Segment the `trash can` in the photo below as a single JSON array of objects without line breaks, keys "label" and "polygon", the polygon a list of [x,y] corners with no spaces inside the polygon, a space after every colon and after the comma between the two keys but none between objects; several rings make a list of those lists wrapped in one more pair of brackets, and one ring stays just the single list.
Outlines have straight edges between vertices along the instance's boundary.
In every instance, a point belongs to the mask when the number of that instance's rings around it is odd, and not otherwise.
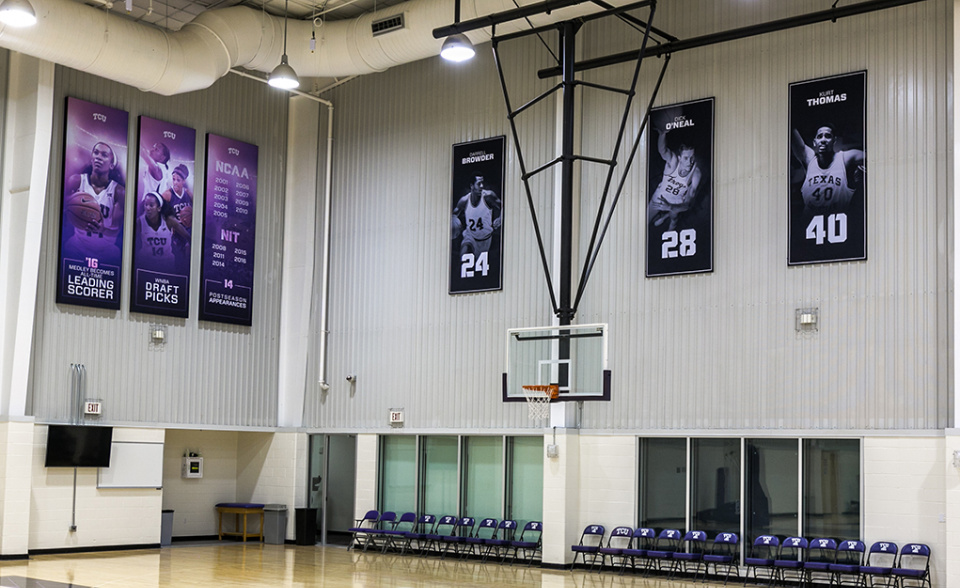
[{"label": "trash can", "polygon": [[263,537],[266,544],[282,545],[285,541],[287,524],[287,507],[283,504],[266,504],[263,509],[264,513],[264,520]]},{"label": "trash can", "polygon": [[172,542],[172,532],[174,517],[174,510],[162,510],[161,517],[161,532],[160,543],[161,547],[170,546]]},{"label": "trash can", "polygon": [[318,510],[315,508],[297,508],[295,511],[296,533],[296,545],[307,545],[312,546],[316,544],[317,519]]}]

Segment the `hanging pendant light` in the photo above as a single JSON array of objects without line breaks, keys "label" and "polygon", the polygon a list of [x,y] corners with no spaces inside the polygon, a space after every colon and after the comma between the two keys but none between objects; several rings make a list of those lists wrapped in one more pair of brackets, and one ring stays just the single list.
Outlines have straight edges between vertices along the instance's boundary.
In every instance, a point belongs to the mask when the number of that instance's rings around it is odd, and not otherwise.
[{"label": "hanging pendant light", "polygon": [[[462,62],[473,58],[476,53],[475,49],[471,41],[463,33],[457,33],[446,38],[441,48],[440,55],[443,59],[453,62]],[[460,24],[460,0],[455,0],[454,9],[455,13],[454,18],[454,25]]]},{"label": "hanging pendant light", "polygon": [[37,21],[36,14],[29,0],[3,0],[0,4],[0,23],[13,27],[18,28],[26,27],[35,25]]},{"label": "hanging pendant light", "polygon": [[284,40],[283,53],[280,64],[272,71],[268,79],[268,84],[277,88],[289,90],[299,87],[299,80],[295,71],[288,63],[288,58],[286,50],[287,42],[287,12],[289,0],[285,0],[284,29]]}]

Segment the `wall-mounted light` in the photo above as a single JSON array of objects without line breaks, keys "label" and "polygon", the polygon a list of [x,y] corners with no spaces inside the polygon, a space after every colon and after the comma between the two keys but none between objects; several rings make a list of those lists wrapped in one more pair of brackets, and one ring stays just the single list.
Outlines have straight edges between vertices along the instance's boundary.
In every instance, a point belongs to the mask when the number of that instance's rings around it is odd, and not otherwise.
[{"label": "wall-mounted light", "polygon": [[817,332],[819,329],[819,308],[799,308],[795,310],[795,330],[798,332]]},{"label": "wall-mounted light", "polygon": [[280,64],[272,71],[268,79],[268,84],[275,88],[290,90],[299,87],[299,80],[297,74],[288,63],[288,58],[286,50],[287,40],[287,18],[288,0],[285,0],[284,28],[284,38],[283,53]]},{"label": "wall-mounted light", "polygon": [[35,25],[37,21],[36,14],[29,0],[3,0],[0,4],[0,23],[1,23],[17,28],[27,27]]}]

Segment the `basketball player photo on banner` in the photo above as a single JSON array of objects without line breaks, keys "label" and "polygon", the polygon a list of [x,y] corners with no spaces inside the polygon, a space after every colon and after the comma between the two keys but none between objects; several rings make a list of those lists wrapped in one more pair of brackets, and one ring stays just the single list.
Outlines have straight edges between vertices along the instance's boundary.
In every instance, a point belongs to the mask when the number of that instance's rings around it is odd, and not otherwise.
[{"label": "basketball player photo on banner", "polygon": [[648,137],[646,225],[647,229],[646,276],[652,277],[713,271],[713,218],[712,209],[713,122],[714,98],[651,109]]},{"label": "basketball player photo on banner", "polygon": [[502,289],[502,204],[505,136],[500,136],[473,142],[457,144],[453,146],[451,218],[451,248],[449,293],[453,294],[497,290]]},{"label": "basketball player photo on banner", "polygon": [[139,149],[133,247],[131,311],[152,314],[187,318],[189,301],[190,256],[192,241],[193,184],[195,168],[196,133],[194,129],[141,116],[139,120]]},{"label": "basketball player photo on banner", "polygon": [[860,260],[866,259],[866,109],[865,103],[866,71],[790,84],[790,120],[788,260],[789,265]]},{"label": "basketball player photo on banner", "polygon": [[69,97],[66,104],[63,175],[58,276],[57,302],[119,310],[123,241],[125,184],[127,152],[128,112]]},{"label": "basketball player photo on banner", "polygon": [[201,277],[200,320],[252,326],[258,160],[258,146],[212,134],[207,134],[204,222]]}]

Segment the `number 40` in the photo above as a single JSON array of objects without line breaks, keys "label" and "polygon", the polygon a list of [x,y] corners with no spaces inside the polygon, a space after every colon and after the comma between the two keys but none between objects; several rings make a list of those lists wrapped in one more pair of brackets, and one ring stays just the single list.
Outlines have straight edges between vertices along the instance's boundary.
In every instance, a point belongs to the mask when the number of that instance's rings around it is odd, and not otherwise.
[{"label": "number 40", "polygon": [[830,243],[844,243],[847,239],[847,215],[844,213],[837,213],[826,216],[826,223],[823,215],[817,215],[813,217],[806,229],[806,238],[814,240],[817,245],[823,244],[825,239]]}]

